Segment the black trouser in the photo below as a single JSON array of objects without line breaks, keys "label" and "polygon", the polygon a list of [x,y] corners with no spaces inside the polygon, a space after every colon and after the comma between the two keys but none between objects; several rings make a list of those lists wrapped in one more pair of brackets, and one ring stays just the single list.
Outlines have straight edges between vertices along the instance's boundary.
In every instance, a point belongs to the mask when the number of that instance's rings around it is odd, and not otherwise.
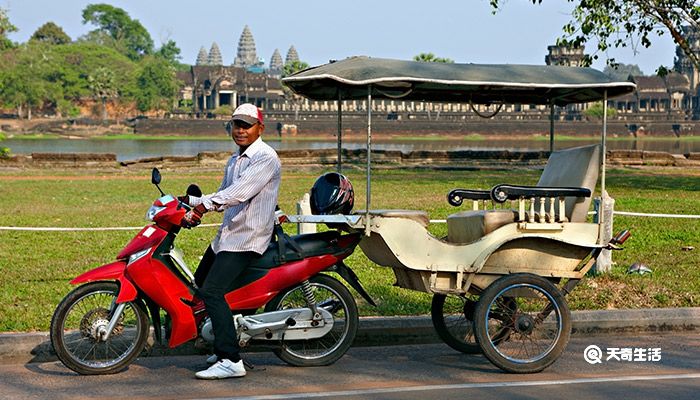
[{"label": "black trouser", "polygon": [[208,247],[195,273],[195,282],[199,287],[198,296],[204,301],[208,314],[211,319],[214,335],[214,352],[219,359],[228,359],[235,363],[240,360],[240,350],[231,311],[224,297],[225,294],[233,290],[235,280],[250,264],[255,257],[260,257],[256,252],[231,252],[221,251],[216,254]]}]

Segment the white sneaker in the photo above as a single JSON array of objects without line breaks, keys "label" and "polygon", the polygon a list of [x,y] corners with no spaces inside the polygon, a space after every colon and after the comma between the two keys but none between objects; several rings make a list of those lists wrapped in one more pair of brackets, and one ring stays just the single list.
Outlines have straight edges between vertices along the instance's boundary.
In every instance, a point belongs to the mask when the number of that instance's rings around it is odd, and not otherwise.
[{"label": "white sneaker", "polygon": [[211,365],[212,364],[216,363],[218,360],[218,358],[216,354],[212,354],[214,355],[209,356],[206,360],[207,363]]},{"label": "white sneaker", "polygon": [[195,375],[197,379],[223,379],[237,377],[242,377],[246,375],[246,371],[242,359],[235,363],[227,359],[224,359],[217,362],[205,370],[197,372]]}]

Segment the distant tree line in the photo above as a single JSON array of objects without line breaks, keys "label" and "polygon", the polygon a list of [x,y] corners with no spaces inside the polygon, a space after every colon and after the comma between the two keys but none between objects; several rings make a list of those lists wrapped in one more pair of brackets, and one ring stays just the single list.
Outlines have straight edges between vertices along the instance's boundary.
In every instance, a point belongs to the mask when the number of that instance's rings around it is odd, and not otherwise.
[{"label": "distant tree line", "polygon": [[6,11],[0,8],[0,109],[13,110],[22,118],[31,118],[36,111],[70,117],[78,116],[80,104],[93,103],[100,107],[102,117],[106,119],[108,102],[124,109],[145,112],[171,109],[179,87],[175,74],[176,70],[190,67],[180,63],[180,50],[174,41],[169,40],[159,48],[155,48],[149,33],[138,20],[132,18],[122,9],[105,4],[90,4],[82,11],[82,22],[96,28],[76,40],[72,40],[61,27],[52,22],[48,22],[38,28],[26,43],[13,43],[6,35],[18,30],[9,20]]},{"label": "distant tree line", "polygon": [[[86,34],[74,40],[69,37],[61,27],[50,21],[38,28],[26,43],[13,43],[7,35],[18,30],[9,20],[6,10],[0,8],[0,110],[16,113],[20,118],[30,118],[37,112],[65,117],[77,117],[80,113],[80,106],[93,105],[104,120],[108,118],[108,104],[128,114],[170,110],[174,107],[180,85],[176,78],[176,71],[187,71],[192,66],[180,63],[180,50],[174,40],[168,40],[156,49],[150,34],[138,20],[131,18],[125,10],[108,4],[90,4],[82,10],[82,22],[95,28]],[[306,62],[296,61],[284,66],[283,77],[309,67]]]}]

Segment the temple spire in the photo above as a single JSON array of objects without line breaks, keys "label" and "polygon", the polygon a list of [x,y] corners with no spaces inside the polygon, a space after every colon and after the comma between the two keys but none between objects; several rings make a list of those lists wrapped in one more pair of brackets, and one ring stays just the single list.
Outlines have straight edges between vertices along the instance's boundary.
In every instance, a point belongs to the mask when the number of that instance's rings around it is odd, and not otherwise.
[{"label": "temple spire", "polygon": [[275,49],[271,58],[269,66],[270,74],[275,75],[280,75],[283,70],[284,65],[279,49]]},{"label": "temple spire", "polygon": [[255,44],[253,36],[248,26],[246,25],[243,30],[238,43],[237,55],[234,61],[233,65],[239,67],[243,67],[245,68],[257,65],[258,59],[256,52]]},{"label": "temple spire", "polygon": [[289,48],[289,49],[286,56],[285,63],[286,64],[288,64],[296,61],[296,62],[300,61],[299,55],[298,55],[297,51],[293,45]]},{"label": "temple spire", "polygon": [[199,51],[196,61],[195,65],[207,65],[208,63],[209,57],[207,52],[203,46],[202,46]]},{"label": "temple spire", "polygon": [[208,64],[211,65],[217,65],[215,66],[223,65],[223,61],[221,53],[219,48],[216,42],[213,42],[213,43],[209,52],[208,60]]}]

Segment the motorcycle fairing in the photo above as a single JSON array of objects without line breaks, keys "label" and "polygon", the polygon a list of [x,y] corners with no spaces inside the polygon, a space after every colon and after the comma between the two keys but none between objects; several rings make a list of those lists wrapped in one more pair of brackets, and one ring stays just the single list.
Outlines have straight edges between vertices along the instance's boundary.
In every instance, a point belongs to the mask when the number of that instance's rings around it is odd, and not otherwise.
[{"label": "motorcycle fairing", "polygon": [[168,232],[154,225],[148,225],[141,230],[120,252],[117,256],[117,259],[126,259],[132,254],[145,249],[156,245],[162,241]]},{"label": "motorcycle fairing", "polygon": [[161,255],[169,250],[172,245],[175,235],[169,235],[158,247],[153,250],[150,257],[145,257],[129,265],[127,269],[127,275],[144,294],[166,311],[171,316],[172,328],[168,345],[173,348],[197,337],[197,327],[192,308],[182,300],[192,301],[193,295],[190,287],[175,272],[176,268],[171,261]]},{"label": "motorcycle fairing", "polygon": [[225,297],[231,309],[255,309],[263,306],[282,290],[296,285],[303,281],[308,279],[338,262],[340,259],[333,255],[322,255],[315,257],[310,257],[299,261],[293,262],[271,269],[261,278],[245,286],[228,293]]}]

